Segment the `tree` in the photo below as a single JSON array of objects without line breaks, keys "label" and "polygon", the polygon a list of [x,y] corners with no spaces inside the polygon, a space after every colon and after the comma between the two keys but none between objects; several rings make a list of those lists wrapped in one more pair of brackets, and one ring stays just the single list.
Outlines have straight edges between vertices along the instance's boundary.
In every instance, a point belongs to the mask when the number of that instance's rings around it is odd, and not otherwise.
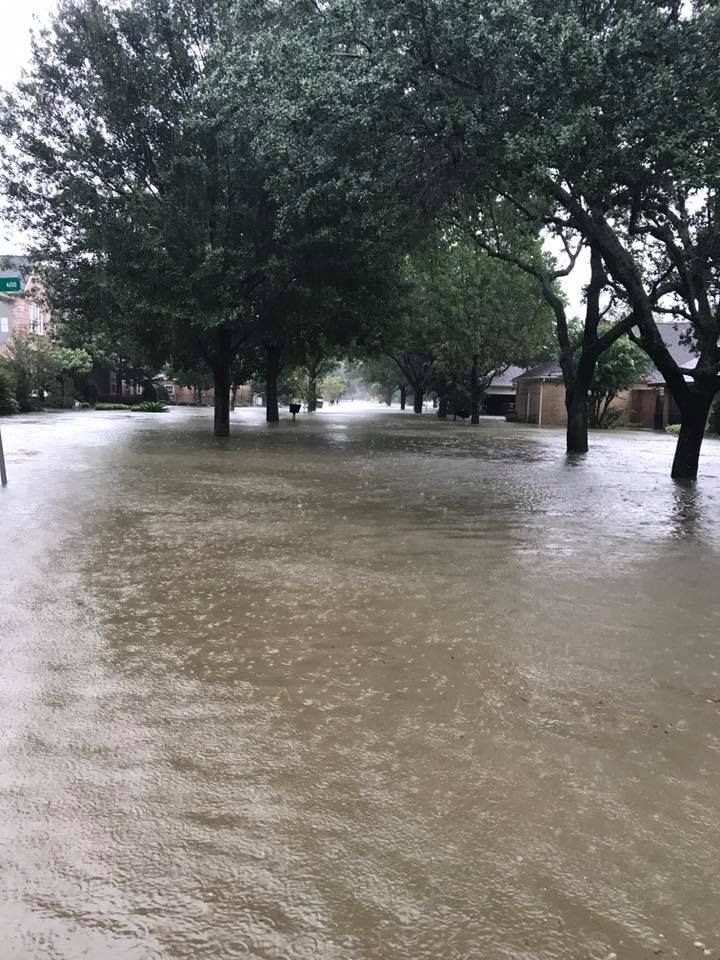
[{"label": "tree", "polygon": [[339,376],[335,375],[330,375],[323,378],[320,386],[322,397],[332,403],[336,403],[342,398],[346,391],[347,387],[346,381]]},{"label": "tree", "polygon": [[[456,228],[448,228],[429,245],[408,260],[412,288],[412,322],[422,328],[427,354],[433,357],[430,383],[436,383],[441,400],[459,388],[465,388],[470,398],[471,422],[478,425],[483,394],[495,378],[513,364],[525,366],[537,361],[553,344],[552,313],[533,280],[488,255]],[[527,245],[528,257],[540,258],[539,245]]]},{"label": "tree", "polygon": [[212,372],[204,363],[200,362],[194,366],[176,369],[169,368],[167,375],[181,387],[187,387],[193,389],[193,399],[198,406],[202,405],[202,395],[213,386],[214,381]]},{"label": "tree", "polygon": [[64,396],[64,377],[85,373],[90,369],[92,361],[89,355],[84,351],[58,346],[46,337],[29,332],[18,332],[11,338],[6,348],[6,352],[14,372],[16,396],[20,409],[30,409],[32,396],[36,393],[41,402],[52,385],[56,383],[61,386],[61,395]]},{"label": "tree", "polygon": [[[681,410],[682,424],[672,472],[675,477],[695,477],[707,410],[719,387],[718,232],[719,163],[716,130],[717,74],[707,67],[720,55],[720,8],[708,0],[685,4],[647,0],[609,0],[591,5],[582,0],[423,0],[366,0],[365,4],[336,0],[317,34],[316,45],[328,76],[335,73],[333,110],[326,77],[324,106],[346,140],[360,139],[354,161],[365,163],[381,189],[388,189],[395,168],[421,208],[439,208],[451,198],[508,203],[575,250],[580,242],[595,252],[595,279],[604,276],[627,307],[624,323],[639,330],[638,341],[657,365]],[[699,362],[691,374],[680,369],[663,342],[654,317],[667,311],[689,318]],[[392,159],[379,166],[374,156],[382,139],[391,144]]]},{"label": "tree", "polygon": [[14,376],[10,367],[0,362],[0,415],[8,415],[16,412],[20,409],[15,396]]},{"label": "tree", "polygon": [[391,406],[393,396],[399,388],[401,392],[401,408],[404,409],[404,393],[407,389],[407,383],[400,379],[402,375],[396,362],[386,355],[372,356],[362,361],[361,370],[362,379],[371,393],[384,401],[387,406]]},{"label": "tree", "polygon": [[652,365],[647,356],[638,346],[625,336],[615,341],[600,357],[596,365],[589,392],[590,417],[592,426],[602,428],[611,427],[615,419],[610,405],[619,393],[642,381],[650,371]]},{"label": "tree", "polygon": [[251,297],[265,279],[274,225],[267,215],[266,169],[252,149],[253,115],[239,110],[227,118],[222,85],[208,82],[222,64],[220,38],[230,9],[228,3],[180,0],[168,5],[142,0],[123,6],[92,0],[68,0],[48,32],[36,40],[32,70],[9,102],[13,151],[4,157],[4,186],[23,222],[39,237],[34,259],[41,267],[51,305],[58,312],[72,311],[138,338],[161,362],[168,358],[202,360],[212,369],[215,385],[215,433],[223,435],[229,431],[230,368],[256,318]]}]

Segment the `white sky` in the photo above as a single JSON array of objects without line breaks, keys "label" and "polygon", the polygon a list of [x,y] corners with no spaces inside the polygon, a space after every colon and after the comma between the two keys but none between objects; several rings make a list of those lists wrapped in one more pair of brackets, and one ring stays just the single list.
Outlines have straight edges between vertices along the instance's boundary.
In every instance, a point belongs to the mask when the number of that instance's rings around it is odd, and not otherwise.
[{"label": "white sky", "polygon": [[[39,24],[46,22],[56,6],[56,0],[0,0],[0,18],[3,41],[0,50],[0,87],[7,88],[12,86],[20,77],[23,68],[29,59],[31,30]],[[589,278],[589,263],[581,257],[572,275],[562,281],[573,312],[582,315],[582,288]],[[0,254],[23,251],[23,240],[11,225],[0,220]]]},{"label": "white sky", "polygon": [[[15,84],[20,77],[23,68],[29,59],[31,31],[34,26],[47,20],[56,5],[56,0],[0,0],[0,22],[2,26],[2,45],[0,49],[0,87],[7,89]],[[0,219],[0,254],[22,252],[23,245],[22,240],[12,226]]]}]

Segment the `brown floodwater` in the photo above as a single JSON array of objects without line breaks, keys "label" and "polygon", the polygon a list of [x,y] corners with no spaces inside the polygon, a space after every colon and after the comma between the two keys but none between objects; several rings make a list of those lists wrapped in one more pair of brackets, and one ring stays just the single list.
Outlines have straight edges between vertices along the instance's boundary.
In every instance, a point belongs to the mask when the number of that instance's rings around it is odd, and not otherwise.
[{"label": "brown floodwater", "polygon": [[588,458],[566,461],[561,433],[485,420],[478,428],[351,404],[267,428],[259,410],[238,411],[229,441],[210,436],[212,411],[175,409],[163,416],[82,412],[2,420],[10,483],[0,494],[0,960],[200,960],[237,957],[264,960],[592,960],[720,956],[720,442],[707,442],[697,486],[677,486],[668,477],[673,440],[653,433],[602,433]]}]

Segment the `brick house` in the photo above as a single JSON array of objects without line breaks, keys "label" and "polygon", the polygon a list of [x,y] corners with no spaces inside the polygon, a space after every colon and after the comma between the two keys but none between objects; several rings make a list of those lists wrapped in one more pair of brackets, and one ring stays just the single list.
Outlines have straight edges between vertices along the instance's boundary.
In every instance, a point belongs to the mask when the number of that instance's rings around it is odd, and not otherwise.
[{"label": "brick house", "polygon": [[[517,421],[548,426],[566,426],[565,391],[559,362],[552,360],[543,363],[515,377],[516,397]],[[619,424],[632,427],[662,429],[669,424],[679,422],[679,412],[659,372],[654,367],[645,379],[617,395],[610,407],[620,412]],[[665,322],[658,324],[663,339],[671,354],[681,368],[692,370],[698,361],[691,343],[691,325],[687,322]]]},{"label": "brick house", "polygon": [[29,261],[26,257],[7,256],[0,258],[0,278],[20,278],[20,290],[17,294],[0,292],[0,352],[15,332],[31,331],[41,335],[48,335],[50,331],[50,319],[43,302],[42,289],[32,274]]}]

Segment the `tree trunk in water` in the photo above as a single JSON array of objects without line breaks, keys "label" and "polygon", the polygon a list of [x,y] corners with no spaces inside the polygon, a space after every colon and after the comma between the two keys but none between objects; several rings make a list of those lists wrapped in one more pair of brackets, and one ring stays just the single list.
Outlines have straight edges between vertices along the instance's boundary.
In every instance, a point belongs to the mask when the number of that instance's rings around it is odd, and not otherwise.
[{"label": "tree trunk in water", "polygon": [[586,453],[588,449],[588,403],[586,390],[576,382],[574,386],[566,391],[567,426],[566,439],[566,448],[568,453]]},{"label": "tree trunk in water", "polygon": [[671,474],[672,479],[686,479],[693,480],[697,478],[699,458],[709,411],[713,399],[701,394],[697,394],[692,397],[689,405],[685,403],[682,412],[681,427],[673,462]]},{"label": "tree trunk in water", "polygon": [[394,392],[394,388],[385,388],[384,399],[385,403],[388,407],[392,405],[392,397]]},{"label": "tree trunk in water", "polygon": [[307,407],[308,413],[316,412],[317,406],[317,381],[315,377],[311,377],[308,381],[308,392]]},{"label": "tree trunk in water", "polygon": [[237,397],[238,385],[235,383],[233,383],[231,388],[230,401],[230,410],[233,411],[235,410]]},{"label": "tree trunk in water", "polygon": [[414,413],[418,414],[422,414],[423,410],[423,406],[424,392],[422,389],[416,389],[414,393],[413,407]]},{"label": "tree trunk in water", "polygon": [[266,422],[271,423],[279,422],[278,391],[279,363],[279,351],[276,346],[266,347]]},{"label": "tree trunk in water", "polygon": [[478,377],[478,355],[473,355],[473,364],[471,370],[471,425],[479,425],[480,407],[481,395],[479,390]]},{"label": "tree trunk in water", "polygon": [[446,394],[439,397],[438,417],[442,419],[447,419],[448,412],[449,406],[449,398]]},{"label": "tree trunk in water", "polygon": [[229,364],[220,363],[215,366],[213,371],[214,383],[214,435],[218,437],[225,437],[230,435],[230,373]]},{"label": "tree trunk in water", "polygon": [[122,398],[122,361],[118,360],[118,365],[116,391],[118,402],[120,402]]},{"label": "tree trunk in water", "polygon": [[400,386],[400,410],[406,410],[407,386]]}]

